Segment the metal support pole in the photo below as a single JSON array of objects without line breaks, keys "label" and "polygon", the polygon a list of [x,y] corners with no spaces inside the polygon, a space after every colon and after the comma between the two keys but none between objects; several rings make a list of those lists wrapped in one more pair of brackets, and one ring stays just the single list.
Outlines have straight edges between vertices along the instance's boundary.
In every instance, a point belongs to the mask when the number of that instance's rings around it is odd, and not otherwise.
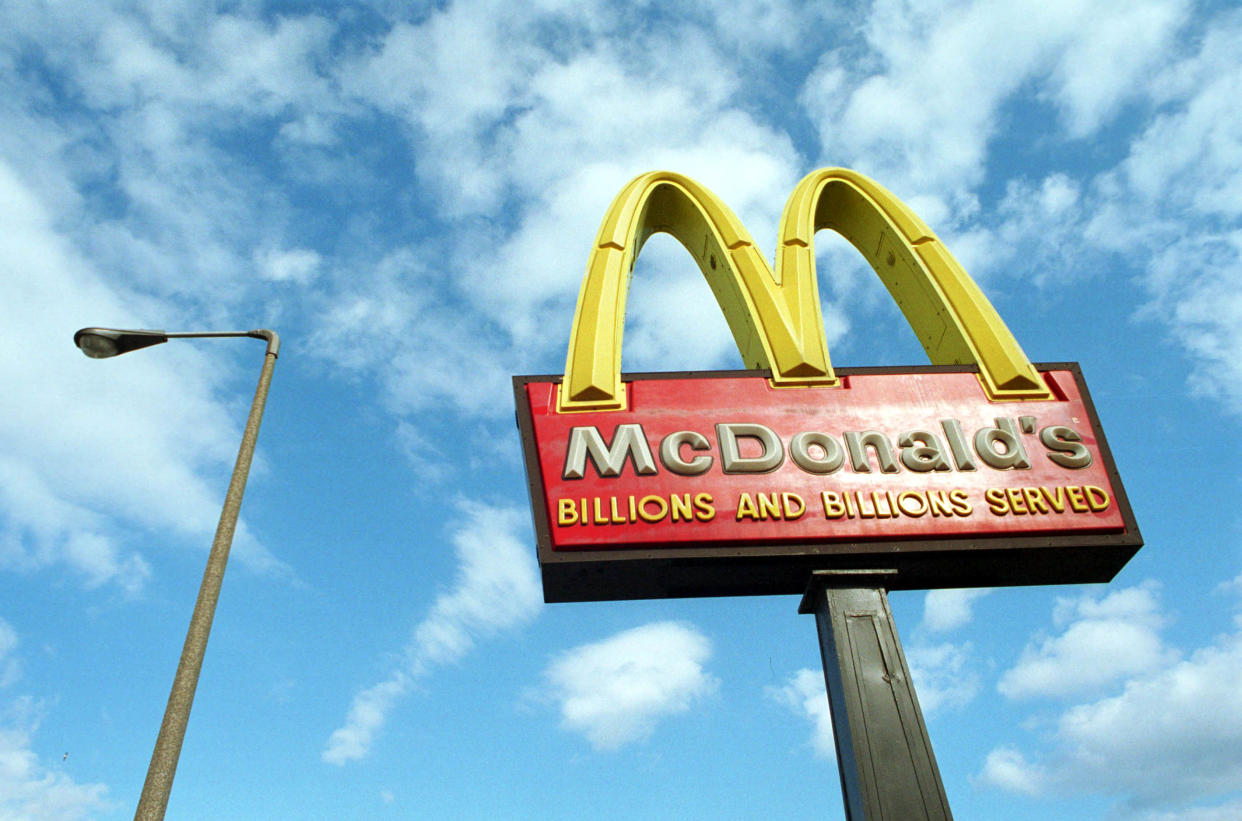
[{"label": "metal support pole", "polygon": [[847,821],[952,821],[950,809],[882,582],[894,571],[849,571],[838,573],[817,571],[798,612],[815,613],[830,707]]},{"label": "metal support pole", "polygon": [[170,694],[135,816],[135,821],[158,821],[164,817],[179,757],[233,537],[279,345],[275,332],[255,331],[247,334],[171,334],[167,336],[231,336],[248,335],[267,339],[268,347],[238,455]]}]

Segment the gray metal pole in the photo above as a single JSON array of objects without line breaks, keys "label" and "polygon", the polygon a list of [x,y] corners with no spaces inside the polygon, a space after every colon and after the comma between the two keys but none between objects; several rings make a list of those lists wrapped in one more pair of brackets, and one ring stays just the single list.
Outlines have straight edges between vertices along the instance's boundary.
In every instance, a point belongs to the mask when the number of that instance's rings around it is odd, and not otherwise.
[{"label": "gray metal pole", "polygon": [[800,613],[815,613],[830,706],[847,821],[951,821],[952,817],[934,754],[882,583],[889,571],[864,571],[859,574],[817,574],[803,600]]},{"label": "gray metal pole", "polygon": [[[267,339],[268,346],[259,380],[214,540],[211,549],[168,701],[135,815],[135,821],[158,821],[164,818],[205,651],[241,505],[279,345],[279,339],[273,331],[253,331],[244,335]],[[169,334],[169,336],[235,336],[240,334]]]}]

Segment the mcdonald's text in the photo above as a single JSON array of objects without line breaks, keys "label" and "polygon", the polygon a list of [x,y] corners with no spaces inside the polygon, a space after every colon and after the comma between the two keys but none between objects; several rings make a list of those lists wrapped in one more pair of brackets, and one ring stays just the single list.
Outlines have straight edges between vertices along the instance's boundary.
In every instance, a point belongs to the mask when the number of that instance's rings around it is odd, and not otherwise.
[{"label": "mcdonald's text", "polygon": [[[1025,415],[1018,418],[996,417],[994,426],[982,426],[968,438],[959,419],[938,419],[939,435],[926,425],[892,436],[876,430],[844,431],[839,438],[824,430],[801,431],[789,438],[787,448],[772,427],[752,422],[726,422],[714,424],[716,445],[714,449],[706,436],[694,430],[680,430],[660,436],[657,451],[664,469],[686,477],[711,472],[718,456],[722,474],[763,474],[779,470],[789,461],[803,471],[817,475],[833,474],[847,466],[855,473],[872,473],[874,463],[881,473],[942,471],[975,471],[982,465],[997,470],[1028,469],[1032,466],[1019,430],[1030,435],[1037,431],[1037,417]],[[641,423],[618,424],[607,438],[597,426],[574,426],[569,433],[562,479],[583,479],[590,463],[600,478],[619,477],[628,463],[635,475],[653,475],[659,472],[648,441],[650,436]],[[1092,464],[1092,455],[1078,430],[1062,425],[1040,427],[1037,438],[1050,460],[1068,469],[1082,469]],[[742,455],[749,443],[752,454]]]}]

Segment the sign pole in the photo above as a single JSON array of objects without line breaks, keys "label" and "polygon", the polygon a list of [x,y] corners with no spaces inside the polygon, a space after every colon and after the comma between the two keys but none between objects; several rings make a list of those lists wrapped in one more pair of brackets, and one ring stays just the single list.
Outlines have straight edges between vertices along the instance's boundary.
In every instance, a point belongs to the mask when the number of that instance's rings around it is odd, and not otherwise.
[{"label": "sign pole", "polygon": [[952,821],[949,805],[883,584],[896,574],[892,570],[848,571],[815,571],[798,612],[815,614],[830,707],[847,821]]}]

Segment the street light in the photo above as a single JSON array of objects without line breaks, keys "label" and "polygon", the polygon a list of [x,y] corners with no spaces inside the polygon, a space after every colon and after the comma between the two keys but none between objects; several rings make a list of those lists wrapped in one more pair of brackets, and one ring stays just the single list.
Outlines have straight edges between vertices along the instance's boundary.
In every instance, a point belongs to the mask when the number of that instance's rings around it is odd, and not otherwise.
[{"label": "street light", "polygon": [[267,341],[265,359],[215,536],[158,736],[135,815],[135,821],[157,821],[164,817],[232,541],[279,345],[277,332],[265,329],[237,332],[210,332],[170,333],[148,330],[122,330],[90,327],[76,331],[74,342],[89,358],[106,358],[165,342],[172,338],[251,337]]}]

